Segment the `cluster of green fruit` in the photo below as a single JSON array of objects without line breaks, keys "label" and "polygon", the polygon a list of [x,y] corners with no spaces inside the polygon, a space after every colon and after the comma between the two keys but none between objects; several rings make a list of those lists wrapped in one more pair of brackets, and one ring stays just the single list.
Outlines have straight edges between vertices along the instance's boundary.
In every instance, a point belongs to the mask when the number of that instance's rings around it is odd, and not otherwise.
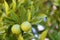
[{"label": "cluster of green fruit", "polygon": [[21,26],[18,24],[13,25],[11,29],[12,33],[14,34],[18,34],[19,36],[18,40],[23,40],[23,36],[21,34],[23,33],[21,31],[27,32],[31,31],[32,26],[31,25],[27,20],[25,23],[24,21],[21,25]]}]

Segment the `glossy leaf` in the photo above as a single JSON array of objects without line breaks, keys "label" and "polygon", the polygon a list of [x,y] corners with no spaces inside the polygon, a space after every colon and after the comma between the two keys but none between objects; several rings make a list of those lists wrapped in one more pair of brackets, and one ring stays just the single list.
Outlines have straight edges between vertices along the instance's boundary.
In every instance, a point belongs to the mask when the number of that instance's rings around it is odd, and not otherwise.
[{"label": "glossy leaf", "polygon": [[47,29],[43,32],[42,33],[40,37],[40,40],[44,40],[46,38],[48,31],[48,29]]},{"label": "glossy leaf", "polygon": [[4,6],[6,13],[7,16],[9,13],[9,7],[8,3],[4,0]]},{"label": "glossy leaf", "polygon": [[16,9],[16,1],[14,0],[12,0],[12,10],[15,11]]},{"label": "glossy leaf", "polygon": [[30,10],[28,10],[27,15],[28,18],[27,18],[30,23],[31,18],[31,14]]}]

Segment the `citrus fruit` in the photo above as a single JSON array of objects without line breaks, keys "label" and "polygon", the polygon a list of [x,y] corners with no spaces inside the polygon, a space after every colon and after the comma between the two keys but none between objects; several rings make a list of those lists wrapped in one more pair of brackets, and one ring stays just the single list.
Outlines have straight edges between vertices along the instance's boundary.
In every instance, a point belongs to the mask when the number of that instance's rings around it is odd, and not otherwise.
[{"label": "citrus fruit", "polygon": [[17,34],[19,34],[21,32],[20,29],[20,25],[16,24],[14,25],[13,25],[11,29],[12,33]]},{"label": "citrus fruit", "polygon": [[21,25],[21,29],[25,32],[27,32],[31,30],[31,24],[27,21],[23,22]]}]

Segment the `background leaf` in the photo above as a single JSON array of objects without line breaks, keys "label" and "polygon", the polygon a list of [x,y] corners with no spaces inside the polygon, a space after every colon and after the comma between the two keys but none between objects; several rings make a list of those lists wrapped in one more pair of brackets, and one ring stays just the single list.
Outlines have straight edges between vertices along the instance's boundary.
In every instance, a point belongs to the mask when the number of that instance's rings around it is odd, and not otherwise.
[{"label": "background leaf", "polygon": [[40,40],[44,40],[46,37],[49,29],[47,29],[43,32],[42,33],[40,37]]}]

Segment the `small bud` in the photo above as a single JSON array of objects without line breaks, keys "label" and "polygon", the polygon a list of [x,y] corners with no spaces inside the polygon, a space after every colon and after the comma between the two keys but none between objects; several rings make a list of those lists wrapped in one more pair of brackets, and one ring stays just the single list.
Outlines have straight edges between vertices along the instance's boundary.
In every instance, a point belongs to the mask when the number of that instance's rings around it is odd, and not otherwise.
[{"label": "small bud", "polygon": [[46,17],[43,19],[45,23],[47,21],[47,17]]},{"label": "small bud", "polygon": [[45,40],[49,40],[49,38],[45,38]]},{"label": "small bud", "polygon": [[36,40],[34,38],[31,40]]},{"label": "small bud", "polygon": [[36,33],[35,36],[37,39],[39,37]]},{"label": "small bud", "polygon": [[33,33],[36,34],[37,34],[37,32],[35,28],[32,28]]},{"label": "small bud", "polygon": [[56,10],[57,8],[54,4],[53,6],[53,10]]},{"label": "small bud", "polygon": [[40,25],[37,25],[37,27],[39,31],[43,31],[45,29],[44,26]]}]

